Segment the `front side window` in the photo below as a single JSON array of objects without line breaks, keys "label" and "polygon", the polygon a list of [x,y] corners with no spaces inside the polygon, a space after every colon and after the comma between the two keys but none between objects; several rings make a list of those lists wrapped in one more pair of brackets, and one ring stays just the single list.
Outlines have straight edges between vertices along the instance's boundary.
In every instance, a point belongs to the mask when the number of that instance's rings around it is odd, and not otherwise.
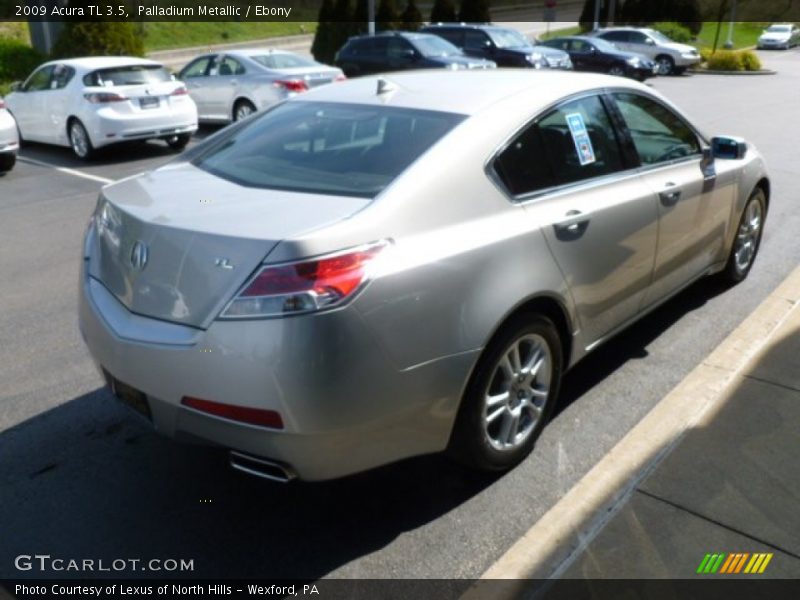
[{"label": "front side window", "polygon": [[628,32],[624,31],[613,31],[604,33],[600,36],[600,38],[612,42],[618,42],[625,43],[628,39]]},{"label": "front side window", "polygon": [[51,89],[62,89],[66,87],[72,79],[75,74],[75,70],[71,67],[64,65],[57,65],[54,69],[52,77]]},{"label": "front side window", "polygon": [[422,35],[414,38],[414,45],[421,54],[426,57],[437,57],[458,55],[462,54],[458,48],[440,37],[432,35]]},{"label": "front side window", "polygon": [[248,125],[221,138],[192,162],[198,167],[221,177],[246,186],[323,194],[374,197],[386,187],[415,160],[466,117],[458,114],[391,107],[302,101],[284,103],[254,119]]},{"label": "front side window", "polygon": [[683,120],[665,106],[651,99],[636,94],[616,93],[614,98],[628,128],[642,165],[652,165],[702,154],[702,149],[696,134]]},{"label": "front side window", "polygon": [[485,49],[491,45],[490,41],[486,34],[481,31],[473,30],[468,30],[464,32],[464,47],[468,49],[475,50]]},{"label": "front side window", "polygon": [[25,83],[23,87],[24,91],[29,92],[40,91],[50,89],[50,81],[54,66],[50,65],[41,68],[32,74]]},{"label": "front side window", "polygon": [[513,30],[498,29],[496,30],[490,30],[489,34],[497,48],[524,48],[531,45],[529,41],[520,33]]},{"label": "front side window", "polygon": [[600,97],[593,96],[567,102],[545,115],[528,128],[501,153],[495,163],[495,171],[513,195],[523,195],[555,186],[573,183],[617,172],[623,170],[623,161],[617,136]]}]

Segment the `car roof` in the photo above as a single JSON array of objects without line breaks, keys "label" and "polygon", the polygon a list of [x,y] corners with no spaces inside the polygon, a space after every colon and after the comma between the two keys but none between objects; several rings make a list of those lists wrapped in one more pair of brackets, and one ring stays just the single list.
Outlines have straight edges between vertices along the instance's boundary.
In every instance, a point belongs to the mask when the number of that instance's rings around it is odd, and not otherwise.
[{"label": "car roof", "polygon": [[410,31],[384,31],[374,35],[366,34],[361,35],[350,38],[350,41],[360,41],[377,38],[396,37],[402,37],[410,40],[423,38],[438,37],[431,33]]},{"label": "car roof", "polygon": [[492,30],[513,30],[512,28],[500,26],[493,24],[471,23],[455,23],[439,22],[437,23],[432,23],[424,27],[425,30],[436,29],[442,28],[443,29],[447,28],[456,29],[469,29]]},{"label": "car roof", "polygon": [[103,56],[98,57],[90,57],[74,58],[50,61],[45,64],[61,64],[90,71],[100,69],[137,65],[162,66],[160,63],[147,59],[135,57]]},{"label": "car roof", "polygon": [[240,56],[247,57],[258,56],[266,54],[294,55],[295,53],[279,49],[267,47],[260,48],[234,49],[216,53],[217,55],[222,54],[234,56]]},{"label": "car roof", "polygon": [[[317,101],[381,105],[473,115],[513,95],[526,92],[535,92],[535,100],[530,109],[543,108],[564,97],[594,89],[627,87],[638,90],[644,89],[641,84],[621,78],[604,75],[546,70],[506,69],[443,71],[437,69],[388,73],[384,75],[351,79],[334,85],[322,86],[295,97],[289,101]],[[378,94],[379,78],[388,83],[389,91]]]}]

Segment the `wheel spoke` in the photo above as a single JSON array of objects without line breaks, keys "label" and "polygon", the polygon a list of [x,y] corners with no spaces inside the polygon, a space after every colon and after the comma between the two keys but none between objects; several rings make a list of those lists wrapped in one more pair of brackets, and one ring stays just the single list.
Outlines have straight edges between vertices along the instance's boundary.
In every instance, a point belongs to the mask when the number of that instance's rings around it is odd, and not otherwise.
[{"label": "wheel spoke", "polygon": [[511,444],[516,436],[519,422],[519,415],[508,411],[504,416],[504,417],[499,438],[502,443]]},{"label": "wheel spoke", "polygon": [[509,391],[504,391],[499,394],[493,395],[487,394],[486,399],[486,407],[492,407],[498,404],[505,403],[509,400],[510,395]]},{"label": "wheel spoke", "polygon": [[504,406],[487,415],[486,419],[487,423],[492,423],[500,416],[508,413],[507,408]]},{"label": "wheel spoke", "polygon": [[517,375],[521,373],[522,369],[519,351],[519,345],[515,344],[509,353],[510,363],[513,370],[513,375]]}]

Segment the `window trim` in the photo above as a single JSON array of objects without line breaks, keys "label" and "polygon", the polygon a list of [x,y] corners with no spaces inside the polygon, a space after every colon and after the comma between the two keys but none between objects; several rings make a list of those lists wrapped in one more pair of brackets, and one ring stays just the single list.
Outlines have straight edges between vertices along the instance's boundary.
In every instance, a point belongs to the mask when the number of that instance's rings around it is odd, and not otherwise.
[{"label": "window trim", "polygon": [[[626,141],[618,125],[614,112],[610,110],[604,98],[608,88],[597,88],[563,97],[541,109],[533,116],[516,129],[499,144],[484,163],[484,172],[489,179],[506,197],[512,204],[521,205],[537,200],[544,196],[556,195],[569,190],[575,190],[602,185],[610,179],[638,175],[640,164],[630,165],[627,158],[625,146]],[[577,181],[555,185],[521,194],[513,194],[502,180],[495,166],[501,154],[527,129],[535,125],[545,116],[562,105],[592,97],[596,97],[608,112],[612,127],[620,138],[619,142],[623,153],[622,159],[623,165],[622,170]]]}]

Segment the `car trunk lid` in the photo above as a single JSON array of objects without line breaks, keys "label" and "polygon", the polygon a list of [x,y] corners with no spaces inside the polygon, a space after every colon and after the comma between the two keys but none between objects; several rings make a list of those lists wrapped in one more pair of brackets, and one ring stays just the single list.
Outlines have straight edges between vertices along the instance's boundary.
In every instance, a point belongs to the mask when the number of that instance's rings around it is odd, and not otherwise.
[{"label": "car trunk lid", "polygon": [[90,275],[102,282],[111,293],[133,313],[206,329],[219,312],[279,241],[344,219],[366,206],[369,199],[329,196],[250,188],[218,178],[187,163],[179,163],[107,187],[95,218],[97,231],[90,253]]}]

